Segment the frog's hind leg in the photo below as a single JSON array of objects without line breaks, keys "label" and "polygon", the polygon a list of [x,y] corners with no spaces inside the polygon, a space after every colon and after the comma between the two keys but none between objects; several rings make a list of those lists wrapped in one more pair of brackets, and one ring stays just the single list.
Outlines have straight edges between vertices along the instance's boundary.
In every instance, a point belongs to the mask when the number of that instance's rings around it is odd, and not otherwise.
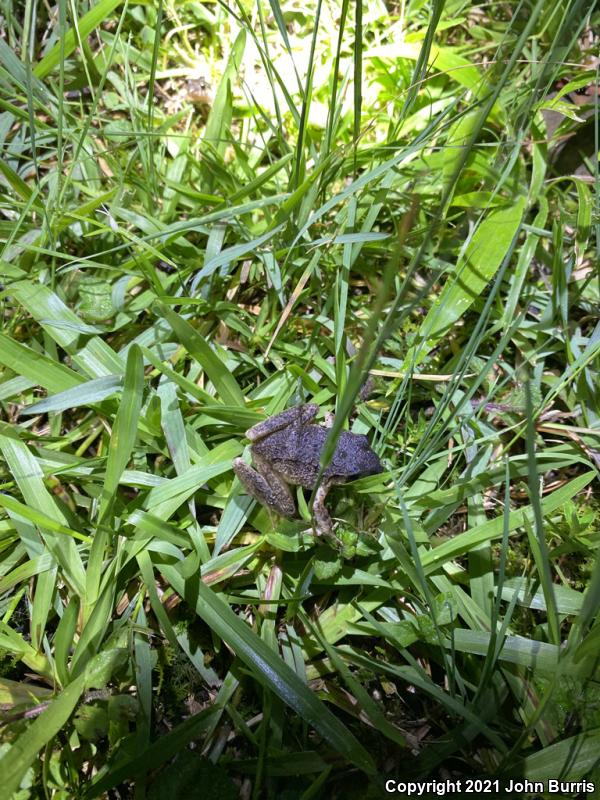
[{"label": "frog's hind leg", "polygon": [[252,442],[259,440],[272,433],[292,425],[301,424],[308,424],[317,414],[320,407],[316,404],[308,404],[298,406],[288,409],[253,426],[245,432],[246,437]]},{"label": "frog's hind leg", "polygon": [[261,504],[285,517],[293,517],[295,513],[295,503],[288,485],[273,472],[269,472],[269,482],[256,470],[245,463],[241,457],[233,460],[233,469],[247,493],[253,497]]}]

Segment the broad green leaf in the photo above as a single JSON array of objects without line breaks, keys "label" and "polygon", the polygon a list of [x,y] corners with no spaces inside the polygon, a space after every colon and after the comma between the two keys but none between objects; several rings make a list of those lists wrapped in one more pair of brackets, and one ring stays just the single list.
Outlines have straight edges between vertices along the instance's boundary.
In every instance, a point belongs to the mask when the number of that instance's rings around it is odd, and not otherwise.
[{"label": "broad green leaf", "polygon": [[107,343],[98,336],[91,337],[83,349],[78,346],[80,335],[79,330],[84,323],[60,298],[57,294],[44,285],[24,280],[11,285],[11,293],[36,321],[37,320],[57,344],[71,354],[73,362],[91,378],[123,374],[123,362]]},{"label": "broad green leaf", "polygon": [[591,227],[593,211],[593,202],[591,193],[586,183],[581,180],[577,180],[576,185],[578,197],[577,222],[575,233],[576,266],[580,266],[583,263],[591,231]]},{"label": "broad green leaf", "polygon": [[[521,666],[551,674],[556,670],[560,653],[559,648],[554,645],[520,636],[506,636],[502,643],[498,658],[502,661],[507,661]],[[490,645],[490,633],[486,631],[475,631],[463,629],[454,629],[453,634],[452,646],[461,651],[485,656],[488,652]]]},{"label": "broad green leaf", "polygon": [[430,309],[420,328],[420,335],[425,342],[424,346],[411,351],[405,360],[405,365],[420,362],[442,337],[448,336],[453,326],[465,313],[482,293],[510,251],[511,245],[520,227],[526,202],[525,198],[521,198],[510,207],[494,210],[488,215],[477,229],[466,248],[464,254],[450,274],[439,298]]},{"label": "broad green leaf", "polygon": [[[445,462],[439,461],[432,465],[435,482],[422,484],[423,475],[406,492],[404,499],[413,503],[417,506],[433,509],[446,507],[461,502],[490,487],[499,485],[504,478],[505,472],[504,466],[491,468],[466,479],[458,479],[453,485],[446,489],[434,489],[439,482],[438,477],[442,475],[445,470]],[[567,452],[560,448],[549,448],[545,451],[541,451],[536,454],[539,470],[553,470],[572,466],[583,463],[590,467],[591,463],[582,461],[581,457]],[[518,455],[511,459],[509,467],[511,481],[526,477],[529,469],[525,456]]]},{"label": "broad green leaf", "polygon": [[226,248],[213,257],[208,259],[196,276],[196,280],[210,276],[216,270],[220,267],[236,261],[251,252],[255,251],[266,243],[274,239],[277,234],[283,229],[284,225],[276,225],[268,230],[263,234],[251,240],[239,243]]},{"label": "broad green leaf", "polygon": [[[232,461],[228,459],[204,466],[193,467],[185,473],[152,489],[146,501],[146,508],[154,515],[164,520],[169,520],[173,513],[207,481],[232,469]],[[241,445],[237,450],[236,455],[241,452]]]},{"label": "broad green leaf", "polygon": [[144,384],[143,364],[140,349],[135,345],[129,348],[122,399],[116,416],[109,447],[106,474],[102,495],[99,515],[101,520],[105,517],[113,499],[122,474],[131,456],[132,450],[138,435],[138,424],[141,407]]},{"label": "broad green leaf", "polygon": [[[111,512],[120,480],[129,460],[138,435],[138,427],[144,384],[143,363],[141,353],[136,344],[129,349],[127,361],[122,399],[116,415],[109,446],[105,478],[101,496],[98,516],[99,522],[90,554],[86,578],[86,601],[84,617],[87,620],[98,598],[101,578],[105,567],[104,563],[105,551],[108,541],[108,534],[106,524]],[[84,628],[84,636],[88,632]]]},{"label": "broad green leaf", "polygon": [[[526,578],[512,578],[505,581],[502,587],[502,600],[510,602],[516,594],[516,604],[535,610],[546,611],[546,605],[544,595],[538,583]],[[561,614],[578,614],[581,610],[583,602],[583,594],[572,588],[555,584],[554,588],[558,609]]]},{"label": "broad green leaf", "polygon": [[196,358],[214,385],[223,402],[230,405],[241,406],[245,405],[244,397],[233,375],[207,341],[185,320],[175,312],[166,306],[159,304],[158,308],[171,327],[176,337],[192,357]]},{"label": "broad green leaf", "polygon": [[39,652],[20,634],[14,630],[7,624],[0,620],[0,647],[6,652],[13,654],[17,659],[22,661],[29,668],[47,680],[52,680],[53,676],[53,668],[46,655]]},{"label": "broad green leaf", "polygon": [[67,367],[15,340],[0,332],[0,363],[38,385],[43,387],[52,392],[60,392],[68,388],[80,385],[86,379]]},{"label": "broad green leaf", "polygon": [[93,405],[114,394],[123,387],[123,376],[117,376],[107,376],[79,384],[76,388],[66,390],[53,395],[39,402],[26,407],[20,413],[27,415],[63,411],[67,409]]},{"label": "broad green leaf", "polygon": [[[15,87],[15,83],[23,92],[31,93],[32,99],[35,98],[42,107],[47,109],[51,101],[51,96],[38,76],[33,75],[26,65],[4,38],[0,40],[0,61],[6,69],[8,75],[11,79],[11,84],[14,91]],[[29,119],[29,114],[25,110],[25,118]]]},{"label": "broad green leaf", "polygon": [[51,697],[52,693],[51,689],[31,683],[20,681],[16,681],[3,677],[0,680],[0,704],[7,706],[15,706],[23,704],[30,704],[34,705],[38,702],[45,700]]},{"label": "broad green leaf", "polygon": [[0,579],[0,593],[3,593],[17,585],[27,581],[32,577],[48,570],[52,568],[55,562],[50,554],[47,553],[31,559],[21,564],[5,574]]},{"label": "broad green leaf", "polygon": [[[165,481],[151,490],[146,499],[145,507],[153,513],[155,508],[177,497],[181,500],[182,495],[188,496],[195,491],[208,480],[231,469],[231,458],[227,457],[216,462],[211,457],[203,458],[203,463],[191,467],[184,473],[174,478]],[[232,441],[231,453],[233,453],[232,458],[241,452],[241,445],[236,447]]]},{"label": "broad green leaf", "polygon": [[[517,764],[515,774],[529,779],[543,781],[547,787],[549,780],[560,781],[576,781],[587,777],[593,779],[597,773],[598,763],[598,755],[600,751],[600,729],[596,728],[552,744],[529,756]],[[559,791],[560,787],[556,785],[554,790]]]},{"label": "broad green leaf", "polygon": [[[479,68],[468,59],[458,53],[452,48],[433,45],[430,50],[428,61],[430,68],[445,73],[449,79],[461,85],[477,96],[481,96],[486,90],[486,80]],[[387,45],[376,45],[365,50],[365,58],[372,58],[377,57],[395,60],[404,58],[416,61],[419,57],[422,46],[422,42],[412,42],[405,41]],[[501,120],[504,114],[500,105],[497,101],[492,108],[492,116],[497,121]]]},{"label": "broad green leaf", "polygon": [[[479,115],[478,110],[474,110],[459,117],[449,130],[447,138],[442,171],[444,187],[450,192],[455,188],[450,184],[455,176],[455,172],[463,157],[463,151],[467,147],[471,137],[477,129],[479,122]],[[451,205],[453,201],[449,199],[447,205]]]},{"label": "broad green leaf", "polygon": [[2,159],[0,159],[0,173],[5,180],[11,187],[16,194],[23,200],[28,201],[31,197],[32,191],[28,184]]}]

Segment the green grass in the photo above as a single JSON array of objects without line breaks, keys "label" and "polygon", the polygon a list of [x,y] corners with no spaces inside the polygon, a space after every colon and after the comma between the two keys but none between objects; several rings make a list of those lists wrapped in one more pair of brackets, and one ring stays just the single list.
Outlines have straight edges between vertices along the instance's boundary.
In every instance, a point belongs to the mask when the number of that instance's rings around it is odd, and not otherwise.
[{"label": "green grass", "polygon": [[[63,3],[52,17],[44,4],[4,4],[0,57],[0,297],[4,323],[0,336],[0,773],[7,798],[187,797],[201,786],[209,797],[380,797],[385,780],[516,778],[600,781],[598,494],[600,417],[598,95],[574,92],[599,82],[589,37],[600,17],[580,0],[478,6],[461,2],[251,3]],[[367,434],[386,471],[333,490],[327,503],[338,526],[329,540],[312,531],[310,492],[298,492],[299,519],[282,521],[246,496],[231,467],[245,449],[244,431],[262,419],[304,401],[336,414],[322,463],[325,469],[343,428]],[[186,80],[201,75],[212,84],[211,104],[192,105]]]}]

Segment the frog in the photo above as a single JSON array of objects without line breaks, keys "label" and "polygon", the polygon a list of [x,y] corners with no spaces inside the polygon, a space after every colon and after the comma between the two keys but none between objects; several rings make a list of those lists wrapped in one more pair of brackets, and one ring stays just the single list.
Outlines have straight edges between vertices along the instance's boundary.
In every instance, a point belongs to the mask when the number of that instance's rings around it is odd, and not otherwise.
[{"label": "frog", "polygon": [[199,76],[194,78],[190,78],[187,82],[184,92],[186,100],[194,105],[203,106],[212,106],[215,97],[212,85],[204,76]]},{"label": "frog", "polygon": [[[251,443],[250,450],[254,467],[247,465],[241,457],[233,460],[233,469],[247,493],[267,508],[287,518],[295,517],[296,507],[290,486],[300,486],[311,489],[315,488],[320,468],[320,459],[329,431],[328,427],[313,422],[320,408],[315,404],[303,404],[286,410],[255,425],[246,431],[245,435]],[[335,451],[316,488],[313,511],[317,534],[330,534],[333,529],[332,519],[325,505],[328,493],[332,487],[366,476],[381,473],[384,469],[365,435],[342,431],[337,441]]]}]

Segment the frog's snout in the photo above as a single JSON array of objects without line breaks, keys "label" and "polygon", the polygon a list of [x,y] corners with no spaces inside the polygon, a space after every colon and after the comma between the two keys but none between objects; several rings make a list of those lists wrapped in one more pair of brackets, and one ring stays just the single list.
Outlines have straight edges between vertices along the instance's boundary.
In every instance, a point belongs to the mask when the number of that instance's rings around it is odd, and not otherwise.
[{"label": "frog's snout", "polygon": [[373,475],[382,473],[384,470],[383,466],[377,456],[375,456],[375,463],[372,469],[369,474]]},{"label": "frog's snout", "polygon": [[379,458],[372,450],[369,455],[369,459],[363,470],[361,470],[361,475],[366,476],[378,474],[382,473],[384,470]]}]

